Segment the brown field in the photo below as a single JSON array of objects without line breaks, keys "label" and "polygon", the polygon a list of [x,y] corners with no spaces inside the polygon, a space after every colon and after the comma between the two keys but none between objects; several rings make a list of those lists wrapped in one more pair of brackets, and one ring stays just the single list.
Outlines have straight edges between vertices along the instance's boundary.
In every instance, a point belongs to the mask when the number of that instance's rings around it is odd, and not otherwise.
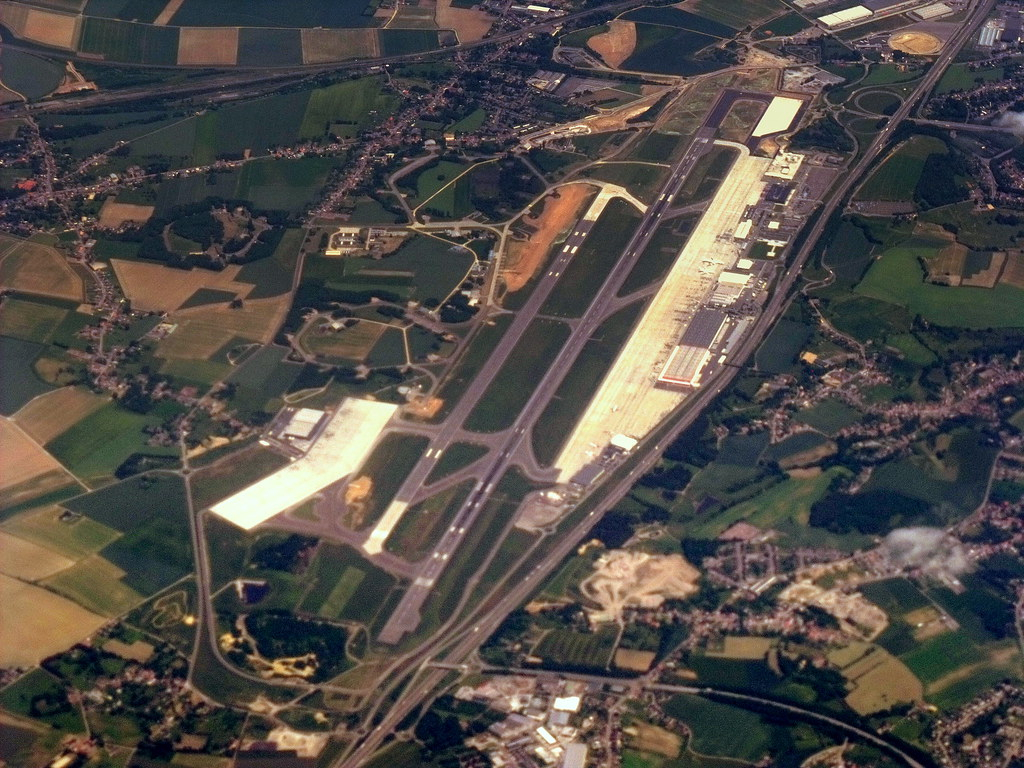
[{"label": "brown field", "polygon": [[660,755],[669,758],[676,758],[679,754],[682,740],[680,736],[664,728],[641,721],[635,721],[624,730],[633,740],[637,749],[643,752]]},{"label": "brown field", "polygon": [[184,2],[184,0],[169,0],[161,12],[152,23],[156,26],[163,26],[168,24],[173,16],[179,9]]},{"label": "brown field", "polygon": [[2,3],[0,6],[0,22],[10,29],[16,37],[25,37],[25,28],[31,8],[19,4],[9,3]]},{"label": "brown field", "polygon": [[620,648],[616,650],[614,657],[614,666],[618,668],[643,673],[648,671],[656,658],[656,654],[651,651],[643,651]]},{"label": "brown field", "polygon": [[609,22],[609,31],[597,35],[589,39],[588,46],[600,56],[609,67],[618,68],[634,51],[637,40],[635,23],[628,21],[616,19]]},{"label": "brown field", "polygon": [[235,278],[241,269],[240,265],[232,265],[219,272],[197,268],[187,271],[172,268],[157,264],[126,261],[112,258],[111,263],[116,277],[126,296],[132,303],[133,307],[144,311],[173,312],[199,289],[206,288],[231,292],[244,299],[253,289],[253,284],[236,282]]},{"label": "brown field", "polygon": [[243,308],[235,309],[224,307],[200,307],[179,311],[170,317],[170,321],[179,324],[177,330],[158,344],[157,356],[199,359],[206,359],[236,336],[264,343],[269,342],[284,319],[289,303],[289,295],[283,297],[246,301]]},{"label": "brown field", "polygon": [[147,222],[154,212],[154,206],[123,203],[116,202],[116,198],[110,197],[104,203],[99,214],[99,225],[106,228],[115,229],[128,222],[135,222],[141,224]]},{"label": "brown field", "polygon": [[[3,469],[0,475],[0,490],[6,491],[33,479],[55,471],[66,474],[61,465],[8,418],[0,418],[0,465]],[[68,477],[60,485],[66,484]]]},{"label": "brown field", "polygon": [[352,28],[350,29],[301,29],[303,60],[306,64],[322,63],[352,58],[380,57],[380,48],[378,35],[375,28]]},{"label": "brown field", "polygon": [[86,298],[82,279],[61,254],[50,246],[4,235],[0,235],[0,287],[14,289],[23,292],[82,302]]},{"label": "brown field", "polygon": [[732,635],[724,637],[723,648],[719,651],[707,651],[707,655],[734,659],[753,660],[762,660],[777,643],[771,638],[748,636],[737,636]]},{"label": "brown field", "polygon": [[1008,252],[1005,266],[999,282],[1003,283],[1024,289],[1024,251],[1016,250]]},{"label": "brown field", "polygon": [[79,387],[64,387],[57,390],[38,396],[15,413],[12,419],[27,434],[40,445],[44,445],[85,417],[101,407],[108,401],[107,397],[101,396]]},{"label": "brown field", "polygon": [[420,4],[416,6],[399,5],[394,15],[386,26],[390,29],[404,28],[409,29],[437,29],[433,5],[428,5],[421,0]]},{"label": "brown field", "polygon": [[502,276],[508,293],[512,293],[522,288],[542,265],[553,244],[572,227],[585,210],[596,191],[593,186],[583,183],[575,183],[558,188],[558,198],[553,195],[546,198],[542,212],[535,219],[529,214],[522,220],[535,229],[528,241],[509,241]]},{"label": "brown field", "polygon": [[986,288],[990,289],[995,287],[1000,278],[1006,259],[1006,254],[1002,252],[992,252],[990,258],[990,262],[989,267],[970,276],[964,276],[961,282],[962,286]]},{"label": "brown field", "polygon": [[63,650],[90,634],[105,623],[106,619],[79,606],[67,599],[41,588],[0,574],[0,666],[31,666],[48,656]]},{"label": "brown field", "polygon": [[938,37],[928,33],[917,31],[904,31],[893,34],[889,40],[890,47],[911,55],[931,55],[936,54],[941,50],[943,43]]},{"label": "brown field", "polygon": [[24,37],[31,40],[45,45],[69,49],[74,49],[77,42],[79,20],[76,16],[33,8],[29,10],[24,29]]},{"label": "brown field", "polygon": [[178,56],[176,62],[180,65],[234,66],[237,62],[239,27],[212,27],[208,28],[182,27],[180,31]]},{"label": "brown field", "polygon": [[492,26],[494,18],[484,11],[472,9],[456,8],[451,7],[451,0],[438,0],[436,11],[436,18],[437,26],[443,29],[453,29],[456,33],[460,42],[472,42],[482,39]]},{"label": "brown field", "polygon": [[850,707],[860,714],[864,715],[887,709],[899,703],[920,702],[923,698],[924,692],[922,684],[902,662],[881,648],[875,647],[868,653],[843,670],[843,674],[853,687],[845,700]]},{"label": "brown field", "polygon": [[0,531],[0,549],[3,553],[0,563],[0,573],[16,578],[28,581],[34,581],[70,567],[74,561],[35,543],[20,538],[9,533]]}]

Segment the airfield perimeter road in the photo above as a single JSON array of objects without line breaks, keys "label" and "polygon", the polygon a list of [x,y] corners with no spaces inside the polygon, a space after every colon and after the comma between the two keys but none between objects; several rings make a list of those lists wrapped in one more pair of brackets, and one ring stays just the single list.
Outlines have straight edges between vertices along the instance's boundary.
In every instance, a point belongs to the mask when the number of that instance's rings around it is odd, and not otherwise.
[{"label": "airfield perimeter road", "polygon": [[[511,584],[500,583],[491,591],[491,599],[480,600],[479,607],[453,627],[447,626],[439,639],[425,643],[405,660],[404,670],[390,678],[396,681],[418,666],[443,655],[446,661],[458,663],[470,656],[500,624],[506,615],[521,604],[591,528],[596,519],[628,492],[638,476],[649,469],[660,457],[662,446],[683,431],[738,374],[739,366],[725,366],[715,379],[680,406],[666,421],[669,426],[660,429],[643,441],[632,458],[630,471],[613,483],[599,486],[590,496],[597,501],[591,513],[570,529],[559,533],[559,541],[531,571]],[[813,252],[831,216],[843,202],[850,191],[886,147],[895,129],[926,94],[930,92],[962,46],[993,8],[995,0],[982,0],[971,9],[968,18],[948,42],[944,51],[839,185],[833,189],[804,238],[803,243],[762,314],[734,352],[734,360],[743,361],[749,357],[786,306],[804,265]],[[366,762],[390,732],[411,712],[436,693],[448,672],[442,669],[431,669],[423,672],[418,680],[407,688],[358,746],[336,764],[342,768],[356,768]],[[398,683],[383,686],[378,698],[377,711]],[[510,569],[509,576],[515,574],[522,560]],[[914,766],[914,762],[904,755],[904,763]]]}]

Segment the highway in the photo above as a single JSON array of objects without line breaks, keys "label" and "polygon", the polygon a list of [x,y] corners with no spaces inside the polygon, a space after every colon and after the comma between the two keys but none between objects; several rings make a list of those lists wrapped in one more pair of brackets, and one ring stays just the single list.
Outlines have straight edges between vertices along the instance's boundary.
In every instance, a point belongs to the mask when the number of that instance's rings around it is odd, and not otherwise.
[{"label": "highway", "polygon": [[[557,542],[527,574],[520,574],[517,569],[536,549],[529,550],[503,581],[491,588],[490,599],[481,600],[462,621],[446,623],[433,642],[425,643],[401,662],[406,671],[414,669],[416,659],[442,658],[456,664],[469,656],[498,627],[506,615],[525,601],[604,513],[629,491],[637,478],[658,460],[664,446],[687,427],[738,374],[739,366],[726,366],[705,386],[688,399],[666,420],[665,425],[641,442],[626,474],[616,473],[590,496],[597,501],[591,511],[571,528],[559,532]],[[906,119],[916,104],[930,92],[958,51],[991,10],[996,0],[981,0],[919,84],[827,198],[784,275],[780,279],[765,310],[735,350],[733,361],[747,360],[790,301],[793,288],[833,213],[838,209],[854,186],[886,147],[895,128]],[[435,669],[423,671],[355,748],[337,764],[340,768],[356,768],[369,759],[389,732],[426,699],[432,696],[448,672]],[[623,256],[629,254],[638,240],[652,231],[652,216],[657,218],[658,204],[651,208]],[[667,186],[678,182],[680,168],[692,156],[693,146],[667,181]],[[376,716],[392,686],[388,686],[379,696],[368,717]],[[520,418],[538,406],[533,397]],[[478,511],[482,503],[479,493],[471,497]],[[522,433],[512,435],[509,445],[519,444]],[[595,304],[605,295],[609,278]],[[495,463],[495,470],[508,459]],[[391,667],[392,679],[399,679]],[[904,760],[914,768],[919,764]],[[501,476],[493,472],[488,477]]]}]

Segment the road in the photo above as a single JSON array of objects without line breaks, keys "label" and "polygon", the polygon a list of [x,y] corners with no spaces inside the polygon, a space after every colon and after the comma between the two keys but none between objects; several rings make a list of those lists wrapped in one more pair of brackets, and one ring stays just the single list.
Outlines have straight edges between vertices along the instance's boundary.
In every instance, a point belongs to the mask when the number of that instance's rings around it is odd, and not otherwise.
[{"label": "road", "polygon": [[[571,529],[559,533],[559,541],[531,571],[511,584],[501,582],[491,590],[492,599],[482,600],[477,608],[455,626],[445,625],[437,642],[424,644],[418,654],[407,656],[406,670],[414,669],[415,658],[443,658],[457,663],[471,654],[497,627],[505,616],[525,600],[589,530],[600,516],[629,491],[636,479],[659,459],[663,446],[686,428],[734,378],[740,369],[735,366],[725,366],[707,385],[686,401],[666,421],[668,427],[658,430],[638,447],[632,468],[624,477],[596,489],[592,497],[598,500],[593,510]],[[825,202],[760,317],[734,351],[733,360],[741,361],[747,359],[790,301],[793,288],[832,215],[839,207],[854,186],[886,147],[896,127],[906,119],[918,101],[931,91],[960,48],[992,9],[995,0],[982,0],[971,11],[967,19],[911,95],[905,101]],[[356,768],[370,758],[388,733],[435,691],[447,673],[443,670],[428,670],[406,689],[398,700],[383,716],[377,725],[348,756],[339,761],[340,768]],[[656,217],[659,207],[656,203],[645,218],[624,256],[645,231],[649,237],[652,216]],[[521,432],[510,437],[510,445],[518,444],[523,438]],[[374,715],[385,700],[386,690],[371,711]],[[478,510],[482,504],[478,493],[470,497]],[[678,181],[677,167],[667,183]],[[537,405],[531,400],[521,416]],[[501,459],[493,468],[505,464]]]}]

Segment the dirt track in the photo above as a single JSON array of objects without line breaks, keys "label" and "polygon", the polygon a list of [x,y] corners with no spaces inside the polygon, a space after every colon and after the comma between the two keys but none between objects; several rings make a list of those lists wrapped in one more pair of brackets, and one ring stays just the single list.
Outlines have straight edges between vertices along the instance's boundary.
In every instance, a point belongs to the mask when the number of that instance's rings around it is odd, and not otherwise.
[{"label": "dirt track", "polygon": [[577,183],[558,188],[558,197],[550,196],[546,198],[544,208],[539,217],[532,219],[528,216],[523,220],[536,230],[527,241],[515,241],[509,245],[506,257],[507,261],[502,275],[509,293],[519,290],[525,285],[543,263],[554,242],[578,219],[595,191],[593,186],[583,183]]}]

